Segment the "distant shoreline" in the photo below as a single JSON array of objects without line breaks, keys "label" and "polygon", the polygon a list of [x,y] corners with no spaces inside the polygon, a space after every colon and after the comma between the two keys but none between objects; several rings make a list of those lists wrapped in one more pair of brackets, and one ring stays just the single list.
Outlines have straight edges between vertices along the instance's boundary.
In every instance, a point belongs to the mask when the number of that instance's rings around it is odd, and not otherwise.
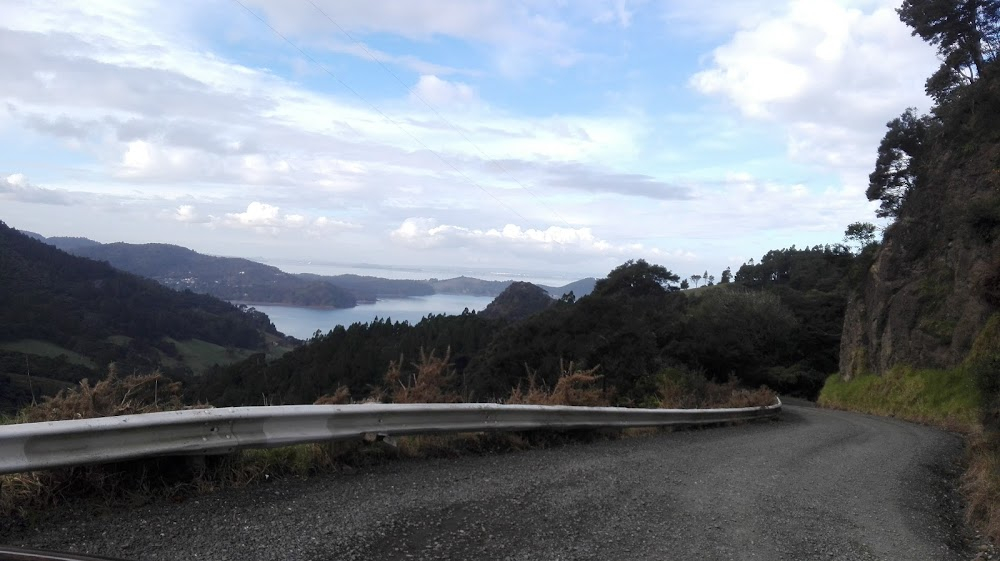
[{"label": "distant shoreline", "polygon": [[398,296],[378,298],[375,300],[358,300],[355,306],[349,307],[342,307],[318,305],[306,305],[277,302],[254,302],[239,300],[229,300],[228,302],[234,305],[238,305],[242,304],[251,307],[263,306],[274,307],[283,307],[323,311],[344,310],[348,310],[360,307],[374,305],[380,301],[391,300],[408,300],[416,298],[424,298],[437,295],[436,293],[431,295],[417,296]]}]

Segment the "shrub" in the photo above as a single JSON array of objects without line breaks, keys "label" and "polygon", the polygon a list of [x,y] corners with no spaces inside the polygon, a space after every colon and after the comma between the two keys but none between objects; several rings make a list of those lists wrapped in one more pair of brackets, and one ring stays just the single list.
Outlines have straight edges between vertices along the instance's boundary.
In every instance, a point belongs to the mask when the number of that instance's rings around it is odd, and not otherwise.
[{"label": "shrub", "polygon": [[538,384],[536,373],[528,369],[528,388],[524,391],[520,385],[513,390],[506,403],[511,404],[588,406],[610,406],[609,396],[600,388],[596,386],[601,377],[595,373],[599,366],[586,370],[576,369],[572,360],[566,365],[560,359],[560,375],[555,385],[551,390],[543,384]]},{"label": "shrub", "polygon": [[710,382],[703,374],[680,368],[671,368],[662,371],[658,377],[659,386],[658,393],[660,400],[658,406],[664,408],[679,408],[683,409],[704,408],[755,407],[774,405],[778,396],[765,386],[755,390],[740,388],[738,379],[731,375],[725,383]]},{"label": "shrub", "polygon": [[135,375],[119,378],[113,364],[107,376],[92,386],[86,378],[75,388],[61,390],[56,396],[44,398],[42,403],[29,406],[21,410],[18,417],[21,422],[34,422],[114,416],[181,409],[186,408],[182,400],[182,386],[157,372],[144,375]]},{"label": "shrub", "polygon": [[427,353],[421,348],[419,361],[411,364],[416,371],[408,374],[402,371],[403,357],[396,361],[391,361],[385,378],[389,399],[394,403],[452,403],[461,401],[460,397],[454,390],[454,372],[450,363],[450,346],[443,357],[435,357],[435,350]]}]

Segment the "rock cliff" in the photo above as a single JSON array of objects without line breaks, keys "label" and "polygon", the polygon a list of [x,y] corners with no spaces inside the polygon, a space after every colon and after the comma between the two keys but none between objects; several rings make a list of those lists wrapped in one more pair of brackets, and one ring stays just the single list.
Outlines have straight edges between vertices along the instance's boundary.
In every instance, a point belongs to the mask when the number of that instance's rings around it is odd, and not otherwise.
[{"label": "rock cliff", "polygon": [[990,84],[980,84],[974,100],[943,115],[941,127],[928,140],[928,148],[922,162],[920,180],[910,189],[896,222],[886,229],[882,245],[869,257],[870,262],[848,303],[841,345],[840,372],[847,378],[864,373],[881,374],[897,364],[944,369],[962,362],[1000,307],[1000,86],[1000,80]]}]

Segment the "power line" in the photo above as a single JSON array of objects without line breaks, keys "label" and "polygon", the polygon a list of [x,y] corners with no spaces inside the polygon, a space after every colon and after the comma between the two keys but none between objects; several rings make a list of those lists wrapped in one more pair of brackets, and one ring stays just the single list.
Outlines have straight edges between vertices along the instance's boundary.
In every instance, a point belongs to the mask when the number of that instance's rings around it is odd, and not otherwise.
[{"label": "power line", "polygon": [[366,45],[352,36],[347,30],[340,25],[325,11],[312,0],[306,0],[309,4],[327,19],[343,34],[356,44],[375,62],[394,78],[411,95],[418,99],[439,118],[443,121],[479,152],[482,157],[494,165],[507,176],[527,192],[568,227],[573,227],[567,220],[535,193],[515,177],[497,160],[492,158],[487,154],[458,127],[446,118],[434,107],[408,85],[395,73],[368,49]]},{"label": "power line", "polygon": [[[518,212],[468,176],[457,167],[438,153],[364,97],[331,71],[273,27],[266,20],[250,9],[240,0],[232,0],[268,28],[275,34],[296,50],[303,56],[322,70],[385,119],[395,126],[423,148],[434,155],[443,163],[453,170],[467,181],[491,197],[499,204],[526,223],[529,221]],[[357,132],[352,126],[348,123],[348,127]]]}]

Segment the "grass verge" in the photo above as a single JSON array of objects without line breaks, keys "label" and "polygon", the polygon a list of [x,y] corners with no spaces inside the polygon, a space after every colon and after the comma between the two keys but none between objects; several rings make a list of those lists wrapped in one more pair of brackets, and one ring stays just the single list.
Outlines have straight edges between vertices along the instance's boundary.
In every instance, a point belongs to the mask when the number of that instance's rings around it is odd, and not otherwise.
[{"label": "grass verge", "polygon": [[965,433],[970,432],[978,424],[979,395],[973,377],[966,367],[962,366],[947,370],[919,369],[897,366],[883,376],[863,375],[846,382],[838,373],[829,377],[819,395],[818,404],[823,407],[863,412],[877,415],[896,417]]}]

